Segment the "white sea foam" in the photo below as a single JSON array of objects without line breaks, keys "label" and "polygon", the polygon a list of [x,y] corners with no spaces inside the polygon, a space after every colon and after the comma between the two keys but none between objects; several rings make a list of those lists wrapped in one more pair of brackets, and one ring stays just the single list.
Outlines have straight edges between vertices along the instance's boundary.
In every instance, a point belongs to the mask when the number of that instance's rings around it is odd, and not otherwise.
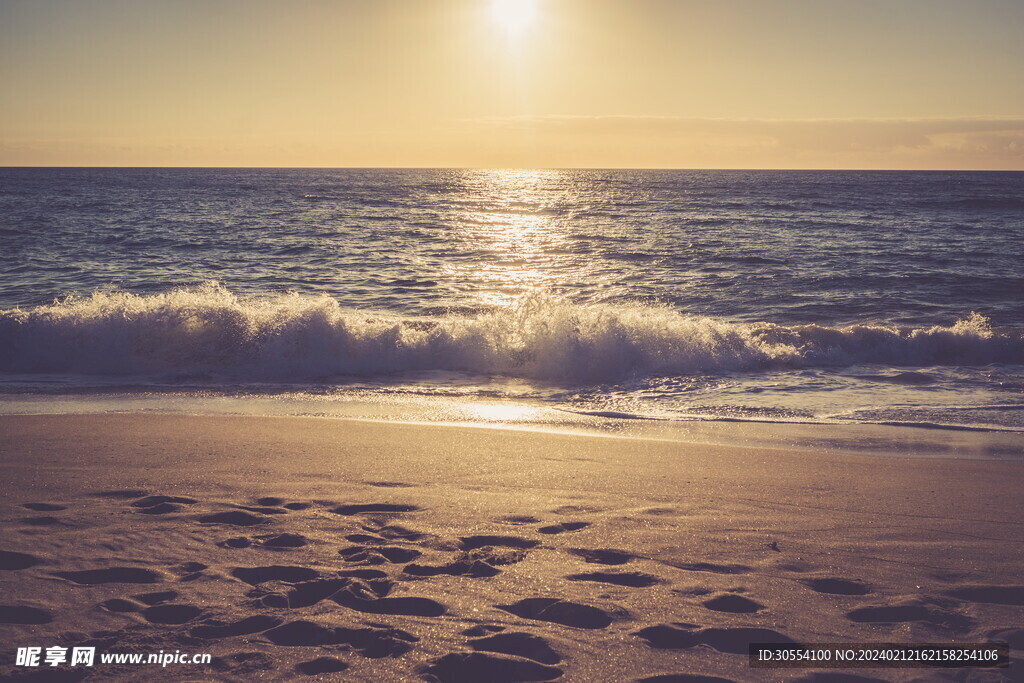
[{"label": "white sea foam", "polygon": [[265,382],[307,382],[342,376],[374,377],[428,370],[457,371],[577,384],[613,382],[640,376],[706,375],[813,367],[838,367],[866,363],[898,366],[975,365],[1024,362],[1024,340],[1019,332],[994,332],[986,318],[974,313],[951,326],[914,329],[867,325],[834,328],[815,325],[785,326],[769,323],[732,323],[650,306],[577,305],[541,296],[528,297],[511,307],[474,316],[402,318],[378,312],[342,309],[332,298],[291,295],[242,298],[215,284],[146,296],[117,292],[99,292],[27,310],[0,311],[0,371],[8,373],[69,373],[98,376],[125,376]]}]

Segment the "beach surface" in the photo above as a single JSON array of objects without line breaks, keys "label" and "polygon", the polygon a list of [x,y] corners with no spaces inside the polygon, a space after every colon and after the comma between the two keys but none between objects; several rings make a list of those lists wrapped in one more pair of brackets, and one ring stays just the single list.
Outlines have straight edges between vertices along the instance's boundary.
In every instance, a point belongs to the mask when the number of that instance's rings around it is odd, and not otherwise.
[{"label": "beach surface", "polygon": [[[988,670],[856,669],[845,680],[1020,680],[1024,642],[1021,496],[1024,462],[891,457],[474,427],[400,424],[317,418],[129,415],[0,416],[0,484],[4,537],[0,555],[2,672],[37,679],[280,680],[318,675],[341,680],[559,681],[834,680],[835,670],[749,668],[746,651],[749,642],[1009,642],[1014,650],[1010,668]],[[99,652],[208,652],[211,664],[16,667],[16,647],[95,646]]]}]

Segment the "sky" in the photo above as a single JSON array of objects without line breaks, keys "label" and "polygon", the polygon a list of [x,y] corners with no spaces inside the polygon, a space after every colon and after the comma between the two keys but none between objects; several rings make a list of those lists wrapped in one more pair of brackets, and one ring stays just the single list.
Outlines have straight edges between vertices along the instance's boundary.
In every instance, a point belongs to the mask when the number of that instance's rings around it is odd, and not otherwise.
[{"label": "sky", "polygon": [[185,166],[742,168],[1024,169],[1024,1],[1003,0],[0,0],[0,166]]}]

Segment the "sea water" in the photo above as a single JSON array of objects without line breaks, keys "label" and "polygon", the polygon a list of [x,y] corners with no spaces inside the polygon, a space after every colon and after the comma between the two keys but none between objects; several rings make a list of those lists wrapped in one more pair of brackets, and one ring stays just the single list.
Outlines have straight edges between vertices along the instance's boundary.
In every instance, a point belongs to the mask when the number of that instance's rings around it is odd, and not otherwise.
[{"label": "sea water", "polygon": [[599,418],[909,425],[1024,432],[1024,173],[797,171],[214,169],[19,169],[0,169],[0,412],[68,411],[115,396],[135,396],[135,408],[232,397],[274,412],[331,413],[328,407],[357,397],[361,405],[438,397],[518,405]]}]

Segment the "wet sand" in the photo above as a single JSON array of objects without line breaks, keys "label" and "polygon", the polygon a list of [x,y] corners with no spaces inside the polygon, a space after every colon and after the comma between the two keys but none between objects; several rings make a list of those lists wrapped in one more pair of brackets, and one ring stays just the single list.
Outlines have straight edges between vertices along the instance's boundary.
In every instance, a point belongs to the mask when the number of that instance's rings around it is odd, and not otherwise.
[{"label": "wet sand", "polygon": [[[866,669],[847,672],[873,680],[1015,680],[1024,643],[1022,463],[856,455],[452,426],[399,425],[319,418],[196,417],[137,415],[0,416],[0,484],[4,533],[0,556],[2,671],[20,676],[88,673],[89,678],[180,680],[281,680],[317,674],[338,680],[561,681],[700,680],[834,680],[832,671],[749,669],[746,653],[748,642],[1009,642],[1017,648],[1011,668],[984,672]],[[12,667],[16,646],[95,645],[98,652],[185,652],[213,654],[211,665],[99,665],[92,667]]]}]

